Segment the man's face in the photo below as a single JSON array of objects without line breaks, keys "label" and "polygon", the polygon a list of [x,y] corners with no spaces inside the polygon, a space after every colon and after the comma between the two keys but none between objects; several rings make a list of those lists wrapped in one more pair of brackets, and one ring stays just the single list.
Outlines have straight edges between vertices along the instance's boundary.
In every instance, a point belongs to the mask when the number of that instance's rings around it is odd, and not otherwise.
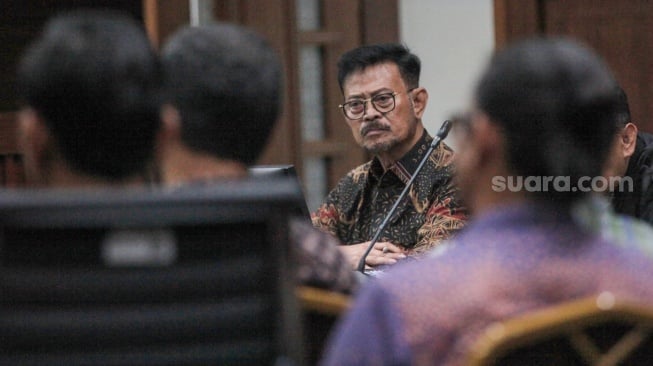
[{"label": "man's face", "polygon": [[23,163],[25,170],[25,176],[28,184],[36,186],[40,185],[45,182],[42,179],[45,173],[42,171],[44,167],[45,145],[44,141],[46,141],[44,130],[38,116],[37,112],[31,108],[25,107],[18,114],[18,118],[17,139],[20,150],[23,156]]},{"label": "man's face", "polygon": [[345,102],[368,99],[384,93],[398,93],[394,96],[395,104],[394,109],[386,113],[382,113],[375,109],[369,99],[365,105],[365,113],[361,118],[354,120],[346,119],[358,144],[372,154],[390,156],[397,159],[409,151],[421,136],[422,125],[416,114],[411,100],[413,96],[401,77],[399,70],[396,64],[388,62],[370,66],[360,71],[350,74],[345,80],[343,87]]}]

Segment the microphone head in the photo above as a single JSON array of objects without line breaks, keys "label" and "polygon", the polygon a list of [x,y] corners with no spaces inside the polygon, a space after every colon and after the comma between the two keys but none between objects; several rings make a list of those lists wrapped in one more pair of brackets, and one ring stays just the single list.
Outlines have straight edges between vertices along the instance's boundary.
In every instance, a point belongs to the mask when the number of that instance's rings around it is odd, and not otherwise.
[{"label": "microphone head", "polygon": [[450,131],[452,127],[453,123],[449,120],[445,120],[436,135],[437,137],[441,139],[445,139]]}]

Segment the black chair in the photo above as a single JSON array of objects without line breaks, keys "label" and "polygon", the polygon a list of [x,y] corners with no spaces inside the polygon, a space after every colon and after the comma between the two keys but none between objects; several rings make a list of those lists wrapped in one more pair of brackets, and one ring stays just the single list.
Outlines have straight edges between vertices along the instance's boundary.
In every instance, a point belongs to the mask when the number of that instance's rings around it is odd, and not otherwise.
[{"label": "black chair", "polygon": [[[252,178],[259,179],[272,179],[284,177],[296,180],[297,184],[301,186],[300,181],[295,168],[294,165],[282,164],[278,165],[257,165],[249,168],[249,174]],[[302,190],[302,197],[293,211],[293,214],[298,217],[303,218],[310,221],[310,213],[305,197]]]},{"label": "black chair", "polygon": [[295,180],[243,181],[176,190],[84,191],[0,191],[0,365],[304,365],[301,316],[298,309],[287,235],[287,216],[301,197]]}]

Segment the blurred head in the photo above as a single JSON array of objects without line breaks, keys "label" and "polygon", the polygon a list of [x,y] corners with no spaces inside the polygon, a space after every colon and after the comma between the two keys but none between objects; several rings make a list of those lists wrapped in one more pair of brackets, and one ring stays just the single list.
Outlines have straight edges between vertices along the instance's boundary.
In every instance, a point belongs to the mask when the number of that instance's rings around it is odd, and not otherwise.
[{"label": "blurred head", "polygon": [[631,116],[627,97],[624,91],[620,86],[615,86],[615,93],[618,98],[618,102],[616,120],[616,126],[617,130],[612,143],[612,148],[610,151],[606,165],[604,175],[608,177],[621,177],[625,176],[630,159],[635,152],[638,130],[635,124],[631,123]]},{"label": "blurred head", "polygon": [[41,36],[28,48],[19,65],[18,80],[21,97],[25,105],[20,115],[21,138],[28,180],[47,180],[48,164],[54,159],[61,159],[75,173],[112,181],[119,181],[144,173],[152,157],[156,133],[160,125],[158,116],[159,108],[157,97],[161,75],[158,60],[141,26],[135,21],[120,13],[96,11],[84,11],[60,15],[48,22]]},{"label": "blurred head", "polygon": [[187,27],[176,33],[163,48],[162,55],[165,78],[166,100],[178,111],[180,119],[181,139],[185,146],[195,151],[207,154],[220,159],[236,161],[251,166],[259,157],[278,118],[282,96],[282,69],[277,55],[267,42],[260,36],[249,30],[235,25],[218,23],[199,27]]},{"label": "blurred head", "polygon": [[[618,100],[614,92],[615,82],[607,67],[598,56],[588,49],[569,40],[557,39],[531,39],[513,45],[495,54],[479,81],[475,91],[475,109],[470,122],[468,135],[459,151],[457,167],[463,192],[468,199],[483,189],[488,189],[492,175],[497,173],[525,178],[530,177],[566,177],[570,186],[548,184],[536,189],[521,192],[526,196],[566,205],[587,193],[585,187],[578,186],[581,177],[600,177],[616,129],[615,122]],[[501,187],[493,186],[494,192]],[[486,176],[479,180],[484,171]]]},{"label": "blurred head", "polygon": [[419,86],[420,62],[417,56],[413,54],[404,46],[397,44],[382,44],[359,47],[343,54],[338,63],[338,81],[345,100],[340,107],[356,141],[369,152],[390,160],[397,160],[410,150],[422,135],[423,129],[421,118],[424,112],[428,98],[427,90]]}]

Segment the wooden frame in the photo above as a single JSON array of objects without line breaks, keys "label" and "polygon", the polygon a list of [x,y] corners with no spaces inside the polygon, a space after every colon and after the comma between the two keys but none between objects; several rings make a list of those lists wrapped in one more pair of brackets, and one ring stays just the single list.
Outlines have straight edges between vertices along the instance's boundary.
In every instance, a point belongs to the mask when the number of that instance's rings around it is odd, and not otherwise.
[{"label": "wooden frame", "polygon": [[188,0],[143,0],[143,19],[147,33],[153,45],[159,47],[163,44],[164,40],[178,28],[189,23],[190,15]]},{"label": "wooden frame", "polygon": [[[505,321],[494,323],[487,327],[485,332],[474,345],[469,355],[470,366],[485,366],[494,365],[494,360],[515,349],[537,343],[555,335],[565,335],[578,354],[590,364],[601,365],[616,365],[640,345],[653,329],[653,308],[639,303],[619,300],[615,300],[612,294],[604,293],[598,296],[593,296],[556,305],[514,317]],[[606,352],[600,351],[583,331],[586,327],[607,321],[630,322],[638,324]]]},{"label": "wooden frame", "polygon": [[351,303],[351,297],[337,292],[322,289],[308,286],[300,286],[296,288],[296,293],[301,311],[302,319],[304,323],[304,341],[309,362],[309,364],[318,364],[318,361],[322,358],[327,339],[331,333],[334,326],[340,317],[349,307]]},{"label": "wooden frame", "polygon": [[350,296],[335,292],[308,286],[301,286],[297,288],[296,292],[299,299],[301,308],[305,311],[315,312],[327,315],[331,315],[338,316],[345,312],[349,307],[351,302]]},{"label": "wooden frame", "polygon": [[653,8],[648,0],[596,1],[589,0],[494,0],[495,36],[496,48],[502,48],[508,43],[527,37],[538,35],[571,37],[577,39],[593,49],[604,58],[628,96],[632,119],[641,131],[653,133],[653,122],[650,118],[653,110],[653,106],[650,102],[653,96],[653,75],[650,71],[653,66],[653,58],[649,49],[653,38]]},{"label": "wooden frame", "polygon": [[494,0],[494,15],[495,37],[495,43],[497,50],[516,38],[528,36],[543,32],[543,27],[540,8],[541,4],[540,0]]}]

